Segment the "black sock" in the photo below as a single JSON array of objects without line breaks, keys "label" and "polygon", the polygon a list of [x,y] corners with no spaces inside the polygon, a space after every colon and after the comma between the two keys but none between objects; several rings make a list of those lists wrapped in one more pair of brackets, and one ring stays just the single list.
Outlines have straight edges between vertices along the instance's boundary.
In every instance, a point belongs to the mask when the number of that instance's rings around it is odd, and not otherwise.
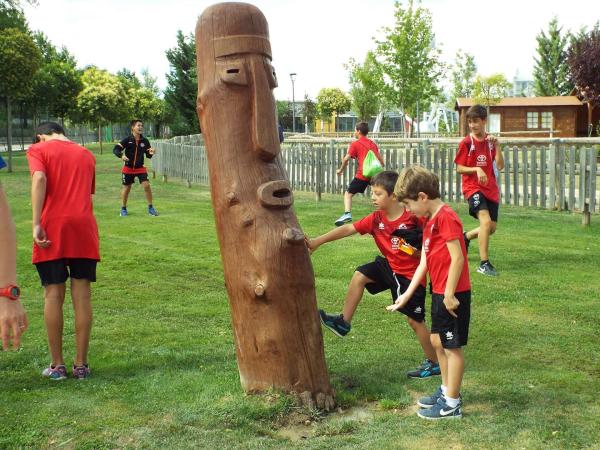
[{"label": "black sock", "polygon": [[489,263],[489,260],[484,260],[486,261],[482,261],[481,260],[480,265],[485,265],[483,264]]},{"label": "black sock", "polygon": [[345,211],[344,215],[345,214],[349,214],[350,216],[351,212],[352,211]]},{"label": "black sock", "polygon": [[148,208],[152,208],[153,207],[151,203],[150,205],[149,203]]}]

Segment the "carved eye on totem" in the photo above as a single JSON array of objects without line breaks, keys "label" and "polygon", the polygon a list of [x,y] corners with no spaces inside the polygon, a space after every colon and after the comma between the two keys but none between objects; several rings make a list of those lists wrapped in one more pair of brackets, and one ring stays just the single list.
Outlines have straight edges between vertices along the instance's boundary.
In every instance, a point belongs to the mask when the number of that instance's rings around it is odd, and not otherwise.
[{"label": "carved eye on totem", "polygon": [[270,88],[273,89],[277,87],[278,83],[275,68],[267,61],[265,61],[264,66],[265,64],[265,68],[269,82]]},{"label": "carved eye on totem", "polygon": [[244,86],[248,86],[248,80],[246,68],[243,61],[218,61],[217,64],[218,71],[220,78],[223,83],[228,84]]}]

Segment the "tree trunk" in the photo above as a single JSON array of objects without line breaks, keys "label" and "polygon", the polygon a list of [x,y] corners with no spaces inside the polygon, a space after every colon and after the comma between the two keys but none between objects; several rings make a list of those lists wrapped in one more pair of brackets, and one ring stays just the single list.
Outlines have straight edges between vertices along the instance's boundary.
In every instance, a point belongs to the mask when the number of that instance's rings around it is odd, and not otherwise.
[{"label": "tree trunk", "polygon": [[241,384],[247,392],[260,392],[275,387],[297,394],[305,404],[331,410],[335,405],[334,394],[329,382],[324,356],[323,341],[317,310],[313,269],[304,238],[293,209],[293,195],[279,156],[280,150],[273,94],[274,80],[266,20],[260,11],[252,5],[229,3],[210,6],[200,17],[196,29],[196,46],[198,57],[198,95],[197,110],[205,141],[210,173],[212,199],[233,325]]},{"label": "tree trunk", "polygon": [[9,173],[13,171],[12,166],[12,122],[11,105],[11,101],[10,96],[7,95],[6,100],[7,122],[7,140],[8,162],[8,171]]},{"label": "tree trunk", "polygon": [[98,135],[100,147],[100,152],[101,156],[103,154],[102,137],[102,129],[100,123],[98,126]]}]

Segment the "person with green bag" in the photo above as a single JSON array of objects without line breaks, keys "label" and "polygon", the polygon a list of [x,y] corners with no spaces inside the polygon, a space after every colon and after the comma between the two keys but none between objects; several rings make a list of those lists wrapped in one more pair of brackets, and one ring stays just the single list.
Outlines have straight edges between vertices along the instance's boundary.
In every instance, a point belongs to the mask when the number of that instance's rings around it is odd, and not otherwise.
[{"label": "person with green bag", "polygon": [[369,131],[368,123],[363,121],[356,124],[355,135],[356,140],[349,146],[347,154],[343,158],[340,168],[336,172],[338,176],[342,175],[350,159],[356,159],[358,163],[356,172],[344,195],[344,213],[334,222],[337,227],[353,221],[352,220],[351,209],[353,196],[358,193],[364,193],[372,177],[383,170],[384,162],[375,143],[366,137]]}]

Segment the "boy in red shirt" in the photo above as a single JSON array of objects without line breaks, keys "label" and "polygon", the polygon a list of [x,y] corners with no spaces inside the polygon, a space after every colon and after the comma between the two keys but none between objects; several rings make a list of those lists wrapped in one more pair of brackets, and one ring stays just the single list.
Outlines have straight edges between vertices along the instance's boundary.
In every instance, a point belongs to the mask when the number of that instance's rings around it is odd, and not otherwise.
[{"label": "boy in red shirt", "polygon": [[[322,244],[356,234],[371,234],[384,257],[379,256],[373,261],[357,268],[350,283],[344,303],[343,313],[339,315],[329,315],[322,310],[318,311],[323,325],[339,336],[344,336],[350,331],[352,318],[366,288],[371,295],[390,289],[393,301],[407,288],[419,263],[419,253],[416,247],[420,247],[423,222],[406,210],[393,193],[398,174],[394,171],[384,171],[374,176],[371,181],[372,189],[372,200],[377,210],[357,222],[338,227],[321,236],[305,240],[312,253]],[[425,286],[422,282],[415,290],[415,296],[399,311],[407,316],[407,321],[415,333],[423,349],[426,358],[423,364],[415,370],[407,373],[410,378],[424,378],[440,374],[440,370],[435,352],[430,342],[430,334],[425,322]]]},{"label": "boy in red shirt", "polygon": [[29,148],[27,155],[32,181],[33,236],[34,241],[32,262],[36,265],[44,290],[44,316],[52,361],[50,366],[41,373],[53,380],[62,380],[68,377],[62,353],[63,315],[62,309],[65,296],[67,277],[71,277],[71,293],[75,319],[76,352],[73,368],[73,378],[86,379],[90,373],[87,357],[92,324],[91,283],[96,281],[96,265],[99,260],[99,241],[97,224],[93,213],[92,196],[95,192],[95,158],[91,152],[66,138],[62,127],[58,123],[47,122],[40,124],[36,131],[36,143]]},{"label": "boy in red shirt", "polygon": [[370,149],[371,149],[383,167],[384,163],[379,153],[377,145],[372,141],[366,137],[369,131],[368,123],[364,122],[359,122],[356,126],[355,135],[356,141],[352,142],[348,149],[347,153],[343,158],[340,168],[336,171],[337,175],[341,175],[351,159],[356,159],[358,164],[355,176],[349,185],[344,195],[344,204],[345,212],[335,222],[335,226],[340,226],[346,223],[352,222],[352,217],[351,212],[353,196],[358,193],[363,193],[369,184],[369,178],[363,175],[363,162]]},{"label": "boy in red shirt", "polygon": [[462,347],[467,345],[470,316],[471,289],[466,254],[466,247],[462,234],[462,224],[457,214],[440,200],[439,179],[435,174],[421,167],[415,166],[403,170],[396,185],[395,193],[411,212],[420,217],[429,218],[423,230],[423,243],[420,263],[407,290],[387,310],[393,311],[405,307],[419,288],[427,273],[429,273],[432,295],[431,319],[431,342],[437,354],[442,376],[442,384],[433,395],[420,398],[417,403],[421,408],[418,412],[419,416],[426,419],[462,418],[462,402],[460,391],[464,369],[464,356]]},{"label": "boy in red shirt", "polygon": [[504,161],[502,151],[497,151],[496,145],[497,139],[486,134],[487,110],[481,105],[474,105],[467,110],[466,116],[471,133],[460,142],[455,161],[458,173],[462,175],[462,183],[463,193],[469,204],[469,214],[480,221],[479,227],[464,233],[464,238],[467,248],[471,239],[478,239],[480,258],[480,264],[476,272],[490,276],[495,276],[499,275],[489,260],[489,238],[496,230],[498,218],[499,202],[499,189],[497,184],[494,163],[499,171],[504,168]]}]

